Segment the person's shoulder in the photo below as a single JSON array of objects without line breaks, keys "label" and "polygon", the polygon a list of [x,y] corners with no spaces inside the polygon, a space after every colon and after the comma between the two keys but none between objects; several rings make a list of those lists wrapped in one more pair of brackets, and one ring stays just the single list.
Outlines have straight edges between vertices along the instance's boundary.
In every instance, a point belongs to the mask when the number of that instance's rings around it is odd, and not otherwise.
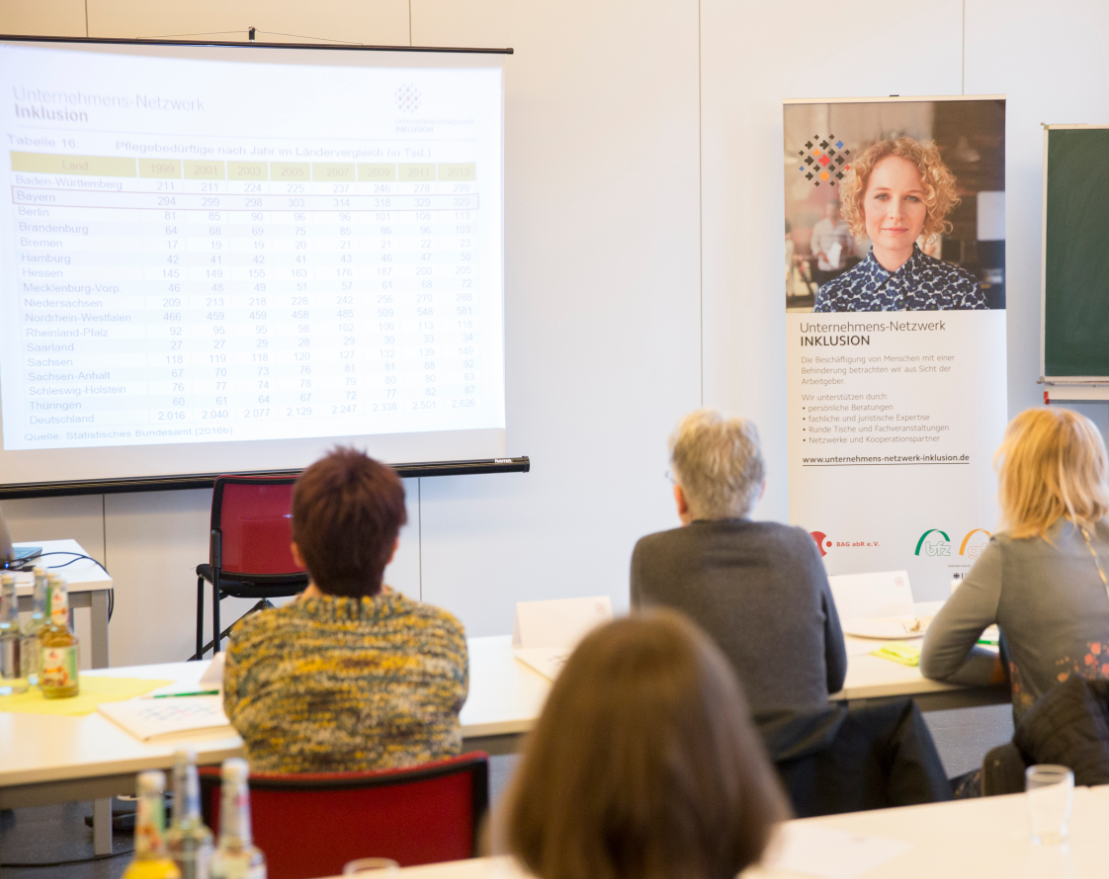
[{"label": "person's shoulder", "polygon": [[265,609],[243,617],[233,626],[230,636],[229,650],[233,654],[254,655],[260,645],[273,645],[281,642],[296,626],[294,621],[298,615],[297,600],[283,606]]},{"label": "person's shoulder", "polygon": [[235,638],[249,638],[270,637],[273,633],[282,629],[298,616],[297,599],[280,607],[271,607],[242,617],[235,625],[232,631]]},{"label": "person's shoulder", "polygon": [[828,289],[837,292],[849,289],[856,282],[867,278],[869,273],[868,262],[864,259],[842,273],[831,279],[821,286],[821,291]]},{"label": "person's shoulder", "polygon": [[435,605],[413,600],[399,592],[394,590],[392,594],[394,602],[422,628],[429,630],[436,630],[445,635],[465,641],[465,632],[462,623],[451,613]]},{"label": "person's shoulder", "polygon": [[794,557],[811,557],[815,560],[819,558],[815,540],[812,534],[799,526],[794,526],[772,521],[753,522],[753,535],[758,539],[774,543]]},{"label": "person's shoulder", "polygon": [[633,550],[633,555],[658,553],[665,552],[690,540],[689,526],[684,526],[646,535],[637,541]]},{"label": "person's shoulder", "polygon": [[950,280],[957,280],[977,286],[978,282],[977,277],[971,272],[964,268],[920,252],[918,256],[921,268],[925,271],[929,271],[941,275]]},{"label": "person's shoulder", "polygon": [[857,287],[861,284],[865,284],[869,277],[869,268],[865,259],[844,272],[827,281],[819,287],[816,296],[815,312],[825,312],[848,311],[853,310],[854,304],[851,298],[857,294]]}]

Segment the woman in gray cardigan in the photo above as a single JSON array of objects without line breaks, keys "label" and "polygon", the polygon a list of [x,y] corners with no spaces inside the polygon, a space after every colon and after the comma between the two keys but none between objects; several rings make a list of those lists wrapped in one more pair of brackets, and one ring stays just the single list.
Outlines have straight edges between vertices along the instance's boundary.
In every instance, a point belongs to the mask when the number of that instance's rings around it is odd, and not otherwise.
[{"label": "woman in gray cardigan", "polygon": [[670,443],[676,507],[683,527],[645,536],[635,545],[631,565],[630,589],[632,607],[667,606],[683,612],[706,631],[733,664],[753,711],[782,707],[807,708],[827,706],[828,696],[842,689],[846,668],[845,642],[825,571],[813,538],[804,529],[747,518],[765,487],[765,467],[755,426],[743,418],[727,418],[712,409],[700,409],[683,418]]},{"label": "woman in gray cardigan", "polygon": [[[925,637],[920,669],[929,678],[970,684],[1003,681],[1007,671],[1011,685],[1014,715],[1017,720],[1046,691],[1074,674],[1089,679],[1109,678],[1109,485],[1106,447],[1092,421],[1070,410],[1053,408],[1026,410],[1010,423],[999,451],[999,502],[1006,531],[995,534],[965,579],[933,621]],[[1008,669],[992,654],[975,646],[984,628],[995,623],[999,626],[1009,659]]]}]

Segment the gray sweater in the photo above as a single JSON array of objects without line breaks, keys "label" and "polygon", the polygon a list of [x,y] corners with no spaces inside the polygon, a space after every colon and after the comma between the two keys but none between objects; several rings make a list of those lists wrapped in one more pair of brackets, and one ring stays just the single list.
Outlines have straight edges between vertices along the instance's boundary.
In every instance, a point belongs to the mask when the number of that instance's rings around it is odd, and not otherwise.
[{"label": "gray sweater", "polygon": [[774,523],[734,520],[696,521],[685,527],[642,537],[634,549],[631,567],[631,600],[633,608],[660,604],[682,611],[705,630],[734,664],[752,710],[781,707],[823,706],[842,687],[846,671],[846,653],[840,624],[823,565],[812,537],[802,529]]},{"label": "gray sweater", "polygon": [[[1003,533],[994,536],[965,579],[938,614],[926,633],[921,660],[921,673],[930,678],[970,684],[986,682],[994,657],[974,647],[983,630],[995,622],[1000,628],[1009,656],[1014,716],[1018,719],[1041,694],[1074,673],[1086,678],[1109,678],[1109,595],[1099,575],[1097,565],[1079,529],[1061,518],[1048,530],[1047,537],[1014,539]],[[1109,576],[1109,525],[1101,521],[1090,533],[1092,545]]]}]

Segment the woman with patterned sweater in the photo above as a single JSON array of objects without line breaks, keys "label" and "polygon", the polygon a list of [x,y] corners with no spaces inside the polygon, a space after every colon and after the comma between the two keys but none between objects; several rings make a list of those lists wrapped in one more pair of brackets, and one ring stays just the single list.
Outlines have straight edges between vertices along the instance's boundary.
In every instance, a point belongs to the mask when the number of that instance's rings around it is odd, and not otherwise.
[{"label": "woman with patterned sweater", "polygon": [[396,550],[399,530],[406,520],[404,489],[395,471],[354,450],[340,447],[307,469],[295,485],[292,514],[293,556],[310,573],[310,586],[290,604],[246,617],[233,630],[224,673],[224,711],[244,740],[252,769],[258,772],[332,772],[402,767],[459,754],[462,743],[458,716],[468,689],[467,647],[460,622],[443,610],[411,600],[382,584],[383,572]]}]

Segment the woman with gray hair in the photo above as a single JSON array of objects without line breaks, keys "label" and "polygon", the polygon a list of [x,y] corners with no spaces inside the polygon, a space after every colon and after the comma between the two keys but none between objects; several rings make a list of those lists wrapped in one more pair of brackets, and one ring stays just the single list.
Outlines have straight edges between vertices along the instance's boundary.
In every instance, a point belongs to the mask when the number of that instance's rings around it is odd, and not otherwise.
[{"label": "woman with gray hair", "polygon": [[683,527],[642,537],[635,547],[631,565],[631,599],[633,608],[661,605],[680,610],[705,629],[734,665],[753,710],[786,707],[814,707],[826,704],[829,694],[841,690],[846,672],[846,655],[842,631],[823,565],[812,537],[802,529],[748,518],[765,487],[765,467],[755,426],[744,418],[727,418],[715,410],[702,409],[685,416],[670,439],[672,477],[677,511]]}]

